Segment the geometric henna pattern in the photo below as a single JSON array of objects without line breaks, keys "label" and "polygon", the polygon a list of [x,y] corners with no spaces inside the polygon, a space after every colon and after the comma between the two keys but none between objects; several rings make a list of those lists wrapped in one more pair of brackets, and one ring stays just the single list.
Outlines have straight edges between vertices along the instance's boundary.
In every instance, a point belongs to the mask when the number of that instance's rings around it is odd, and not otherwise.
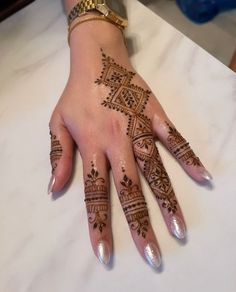
[{"label": "geometric henna pattern", "polygon": [[201,166],[202,165],[199,158],[197,157],[191,149],[188,142],[187,142],[175,128],[171,126],[166,122],[166,123],[168,127],[168,131],[169,135],[167,139],[168,143],[168,147],[171,152],[173,153],[176,158],[187,165]]},{"label": "geometric henna pattern", "polygon": [[58,141],[56,135],[52,134],[51,130],[50,132],[51,140],[51,144],[50,159],[52,167],[52,173],[54,172],[62,155],[63,150],[59,140]]},{"label": "geometric henna pattern", "polygon": [[[124,174],[122,182],[120,182],[123,188],[121,190],[119,196],[120,201],[128,223],[131,229],[136,231],[139,236],[145,238],[148,230],[149,223],[147,206],[143,195],[138,185],[133,183],[131,179]],[[125,171],[122,169],[123,173]]]},{"label": "geometric henna pattern", "polygon": [[136,126],[144,127],[142,131],[145,132],[145,127],[149,120],[147,117],[142,114],[148,100],[148,98],[151,92],[147,90],[145,91],[140,87],[134,85],[130,83],[132,78],[134,77],[135,73],[127,70],[115,63],[113,59],[105,55],[102,51],[102,55],[103,69],[100,78],[94,82],[98,84],[103,84],[110,88],[110,92],[106,100],[102,102],[102,105],[121,112],[128,116],[128,123],[127,134],[132,138],[134,135],[133,130],[135,130]]},{"label": "geometric henna pattern", "polygon": [[137,160],[138,160],[143,164],[144,174],[151,188],[162,207],[166,209],[171,215],[177,211],[177,202],[170,180],[162,162],[157,148],[153,139],[153,136],[150,119],[145,115],[143,113],[147,103],[149,96],[151,92],[131,83],[132,78],[136,75],[134,72],[129,71],[116,63],[112,58],[108,56],[102,50],[102,60],[103,68],[100,77],[94,82],[99,85],[102,84],[110,88],[110,92],[107,98],[102,103],[102,105],[109,108],[120,112],[126,115],[128,119],[127,135],[132,139],[134,154]]},{"label": "geometric henna pattern", "polygon": [[91,225],[93,225],[93,229],[97,229],[102,233],[107,224],[106,222],[108,218],[108,198],[107,189],[104,178],[99,177],[99,172],[96,170],[93,162],[90,163],[92,167],[91,172],[87,175],[87,179],[85,182],[85,199],[86,207],[88,215],[88,220]]}]

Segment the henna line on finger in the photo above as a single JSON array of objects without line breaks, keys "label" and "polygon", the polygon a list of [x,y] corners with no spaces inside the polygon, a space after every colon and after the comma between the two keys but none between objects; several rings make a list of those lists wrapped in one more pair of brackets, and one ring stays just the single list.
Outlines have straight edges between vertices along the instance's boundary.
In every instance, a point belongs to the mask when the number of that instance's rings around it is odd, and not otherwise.
[{"label": "henna line on finger", "polygon": [[153,137],[151,122],[147,116],[143,114],[151,92],[131,83],[132,78],[135,76],[135,73],[131,72],[117,64],[112,58],[108,56],[102,51],[102,61],[103,67],[100,78],[94,82],[99,85],[102,84],[110,88],[110,92],[107,98],[102,103],[102,105],[114,110],[119,111],[128,117],[127,135],[132,139],[134,152],[136,159],[140,161],[143,165],[144,175],[148,182],[158,201],[164,209],[166,209],[168,213],[173,214],[177,211],[177,202],[170,180],[162,162],[158,151],[154,142]]},{"label": "henna line on finger", "polygon": [[55,134],[53,134],[50,130],[51,145],[50,158],[52,169],[52,173],[54,173],[60,159],[62,155],[63,150],[60,142],[57,138]]},{"label": "henna line on finger", "polygon": [[123,180],[119,183],[122,185],[122,189],[120,190],[119,197],[124,212],[128,223],[131,229],[137,232],[138,235],[145,238],[148,230],[149,224],[149,220],[147,206],[146,202],[141,190],[137,184],[133,184],[132,180],[124,173]]},{"label": "henna line on finger", "polygon": [[172,126],[167,122],[166,123],[166,124],[168,128],[168,134],[167,141],[169,150],[171,151],[176,158],[187,165],[202,166],[202,165],[199,158],[198,158],[190,147],[188,142],[183,138],[176,128]]},{"label": "henna line on finger", "polygon": [[109,203],[107,189],[105,182],[105,179],[99,176],[99,172],[95,168],[94,162],[91,162],[91,172],[87,174],[87,178],[85,181],[85,199],[86,207],[88,215],[88,222],[92,225],[93,229],[97,229],[101,234],[107,225],[108,215],[108,205]]}]

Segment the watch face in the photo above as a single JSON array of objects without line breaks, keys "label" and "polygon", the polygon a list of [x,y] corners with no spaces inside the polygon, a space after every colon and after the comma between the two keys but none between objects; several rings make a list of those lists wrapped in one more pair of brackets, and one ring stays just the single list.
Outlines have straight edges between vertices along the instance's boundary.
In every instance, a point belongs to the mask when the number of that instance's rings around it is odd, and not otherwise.
[{"label": "watch face", "polygon": [[105,1],[108,7],[122,17],[126,19],[127,19],[127,13],[126,8],[123,2],[125,1],[122,0],[107,0]]}]

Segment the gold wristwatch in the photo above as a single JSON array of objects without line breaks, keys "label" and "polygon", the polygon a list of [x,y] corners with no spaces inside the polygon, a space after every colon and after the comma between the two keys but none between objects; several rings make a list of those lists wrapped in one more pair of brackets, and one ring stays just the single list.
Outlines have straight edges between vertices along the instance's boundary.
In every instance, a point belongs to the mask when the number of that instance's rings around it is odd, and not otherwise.
[{"label": "gold wristwatch", "polygon": [[[70,12],[68,16],[68,26],[69,24],[69,27],[73,20],[91,11],[95,11],[99,12],[112,22],[117,25],[123,28],[127,27],[128,23],[128,19],[119,15],[120,13],[125,12],[121,3],[118,4],[119,1],[115,0],[82,0],[82,1],[74,6]],[[118,14],[118,13],[114,11],[118,8],[119,10],[123,9],[123,11]],[[118,6],[113,9],[114,5],[118,5]]]}]

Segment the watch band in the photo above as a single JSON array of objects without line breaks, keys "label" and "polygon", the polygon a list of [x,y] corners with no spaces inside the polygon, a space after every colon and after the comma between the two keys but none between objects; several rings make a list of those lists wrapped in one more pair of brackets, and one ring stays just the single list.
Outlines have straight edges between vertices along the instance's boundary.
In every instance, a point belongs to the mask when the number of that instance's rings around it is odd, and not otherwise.
[{"label": "watch band", "polygon": [[88,11],[91,10],[96,9],[96,5],[99,4],[103,4],[106,2],[103,0],[83,0],[79,3],[78,3],[73,7],[68,16],[68,25],[70,25],[73,20],[80,16],[84,14]]},{"label": "watch band", "polygon": [[94,10],[99,12],[108,18],[117,25],[118,25],[124,28],[127,26],[127,20],[121,17],[110,9],[108,7],[105,0],[83,0],[79,3],[78,3],[73,7],[68,16],[68,23],[69,27],[70,25],[76,18],[81,16],[81,15],[85,14],[89,11]]}]

